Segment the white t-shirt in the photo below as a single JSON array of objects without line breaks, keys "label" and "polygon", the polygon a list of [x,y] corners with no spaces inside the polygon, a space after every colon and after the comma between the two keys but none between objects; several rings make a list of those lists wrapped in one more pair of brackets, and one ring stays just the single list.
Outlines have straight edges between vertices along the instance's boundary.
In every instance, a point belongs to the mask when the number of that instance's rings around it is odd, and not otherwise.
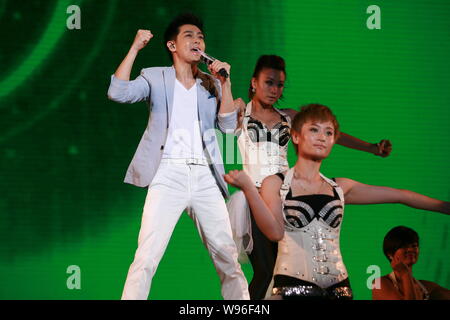
[{"label": "white t-shirt", "polygon": [[203,150],[202,140],[200,130],[197,101],[197,86],[196,82],[188,91],[176,78],[175,80],[173,106],[167,139],[162,158],[179,159],[197,159],[206,160]]}]

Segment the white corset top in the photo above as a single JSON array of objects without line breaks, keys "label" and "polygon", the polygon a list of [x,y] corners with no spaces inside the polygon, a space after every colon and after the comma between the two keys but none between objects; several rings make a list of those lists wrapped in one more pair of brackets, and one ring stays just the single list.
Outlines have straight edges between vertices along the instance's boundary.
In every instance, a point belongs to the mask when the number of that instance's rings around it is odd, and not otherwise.
[{"label": "white corset top", "polygon": [[279,110],[274,108],[281,116],[282,120],[269,130],[265,125],[258,120],[250,117],[252,104],[250,101],[246,107],[241,128],[237,129],[239,151],[242,157],[243,169],[251,178],[256,186],[260,187],[264,178],[270,175],[287,170],[288,168],[287,153],[288,143],[290,139],[290,118]]},{"label": "white corset top", "polygon": [[285,177],[281,174],[276,174],[284,181],[280,193],[283,205],[283,214],[285,222],[285,233],[283,238],[278,244],[278,255],[273,275],[285,275],[313,283],[323,288],[329,287],[346,279],[348,275],[341,255],[339,242],[341,223],[344,211],[344,201],[342,189],[333,181],[323,176],[324,180],[333,187],[333,195],[318,194],[297,196],[293,197],[290,187],[293,171],[291,168]]}]

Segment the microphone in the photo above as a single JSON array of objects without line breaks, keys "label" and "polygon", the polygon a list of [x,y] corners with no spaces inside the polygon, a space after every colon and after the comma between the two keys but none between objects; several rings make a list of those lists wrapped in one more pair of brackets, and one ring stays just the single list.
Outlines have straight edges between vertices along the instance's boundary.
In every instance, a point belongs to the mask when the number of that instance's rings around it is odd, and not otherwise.
[{"label": "microphone", "polygon": [[[211,56],[210,56],[201,50],[197,48],[194,49],[201,54],[201,62],[205,63],[203,64],[209,65],[215,61],[216,59]],[[220,69],[218,73],[223,77],[226,78],[229,76],[227,72],[223,67],[222,69]]]}]

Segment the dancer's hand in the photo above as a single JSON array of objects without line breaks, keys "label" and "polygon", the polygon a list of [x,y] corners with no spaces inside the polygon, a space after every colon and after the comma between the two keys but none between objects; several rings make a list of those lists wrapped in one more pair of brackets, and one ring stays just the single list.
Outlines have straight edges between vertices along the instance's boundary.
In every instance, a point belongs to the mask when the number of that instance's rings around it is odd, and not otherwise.
[{"label": "dancer's hand", "polygon": [[245,103],[242,98],[238,98],[233,101],[234,103],[234,105],[235,109],[239,109],[239,112],[243,112],[245,109],[246,104]]},{"label": "dancer's hand", "polygon": [[254,186],[253,182],[249,176],[243,171],[237,170],[230,170],[227,175],[226,173],[224,176],[225,181],[230,184],[243,190],[250,188]]},{"label": "dancer's hand", "polygon": [[234,103],[234,110],[238,110],[238,122],[237,129],[241,128],[242,122],[242,120],[244,116],[246,104],[245,103],[242,98],[238,98],[233,101]]},{"label": "dancer's hand", "polygon": [[374,154],[378,156],[385,157],[389,156],[392,150],[392,145],[390,141],[388,140],[383,139],[378,143],[375,144],[376,149],[374,153]]},{"label": "dancer's hand", "polygon": [[402,277],[406,276],[411,275],[411,269],[402,261],[402,257],[404,254],[404,249],[400,249],[395,252],[393,259],[392,257],[391,265],[392,269],[396,272]]},{"label": "dancer's hand", "polygon": [[150,30],[140,30],[142,29],[138,30],[132,45],[131,48],[137,51],[138,51],[145,47],[153,36],[153,35]]}]

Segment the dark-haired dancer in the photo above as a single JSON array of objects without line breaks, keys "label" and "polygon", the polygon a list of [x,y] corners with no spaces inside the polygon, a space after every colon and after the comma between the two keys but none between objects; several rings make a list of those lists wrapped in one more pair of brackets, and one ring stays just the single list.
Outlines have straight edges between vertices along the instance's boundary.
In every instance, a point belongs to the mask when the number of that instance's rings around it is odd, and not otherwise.
[{"label": "dark-haired dancer", "polygon": [[214,78],[196,68],[201,56],[196,49],[205,50],[203,26],[198,18],[190,14],[184,14],[172,20],[165,32],[165,43],[173,61],[173,67],[144,68],[135,80],[129,81],[131,69],[137,54],[153,38],[150,30],[139,30],[127,55],[112,77],[108,94],[110,99],[121,103],[148,102],[151,114],[149,122],[125,177],[125,182],[148,188],[135,257],[130,267],[121,299],[147,299],[154,274],[166,248],[174,228],[182,213],[187,208],[192,209],[197,226],[219,275],[222,286],[223,299],[249,299],[247,283],[237,259],[237,250],[234,242],[224,198],[228,196],[226,184],[223,179],[224,168],[214,130],[217,122],[220,131],[232,131],[236,128],[237,112],[234,108],[230,80],[219,75],[218,71],[224,68],[230,75],[230,65],[217,60],[208,67]]},{"label": "dark-haired dancer", "polygon": [[251,178],[243,171],[231,171],[224,177],[227,182],[242,189],[247,199],[258,227],[269,240],[278,241],[278,254],[274,271],[273,298],[294,299],[353,299],[348,276],[340,251],[340,229],[344,211],[344,197],[347,204],[401,203],[416,208],[450,214],[450,203],[434,199],[411,191],[363,184],[347,178],[328,179],[319,172],[322,161],[326,159],[339,136],[339,125],[331,110],[324,106],[315,104],[304,107],[295,117],[292,124],[292,141],[296,147],[297,159],[295,166],[284,173],[278,173],[265,178],[259,191],[255,186]]},{"label": "dark-haired dancer", "polygon": [[389,231],[386,235],[383,242],[383,251],[392,268],[391,273],[375,280],[372,289],[372,296],[374,300],[450,300],[450,291],[434,282],[423,280],[418,280],[414,278],[412,269],[413,265],[417,263],[419,255],[419,237],[416,231],[410,228],[403,226],[397,226]]},{"label": "dark-haired dancer", "polygon": [[[298,111],[291,109],[279,109],[274,106],[282,95],[286,78],[285,61],[281,57],[274,55],[263,55],[258,59],[249,88],[249,97],[251,101],[246,105],[240,100],[240,111],[238,127],[236,131],[238,138],[238,143],[243,162],[243,169],[251,178],[257,188],[261,187],[262,180],[267,176],[288,170],[287,151],[290,134],[291,120]],[[241,261],[245,261],[248,252],[254,273],[249,289],[251,299],[264,299],[271,280],[277,252],[277,244],[268,240],[260,231],[248,210],[248,205],[242,192],[235,192],[227,204],[229,211],[235,239],[239,249]],[[336,143],[352,148],[386,157],[391,151],[391,146],[389,140],[383,140],[376,144],[368,143],[343,133]]]}]

